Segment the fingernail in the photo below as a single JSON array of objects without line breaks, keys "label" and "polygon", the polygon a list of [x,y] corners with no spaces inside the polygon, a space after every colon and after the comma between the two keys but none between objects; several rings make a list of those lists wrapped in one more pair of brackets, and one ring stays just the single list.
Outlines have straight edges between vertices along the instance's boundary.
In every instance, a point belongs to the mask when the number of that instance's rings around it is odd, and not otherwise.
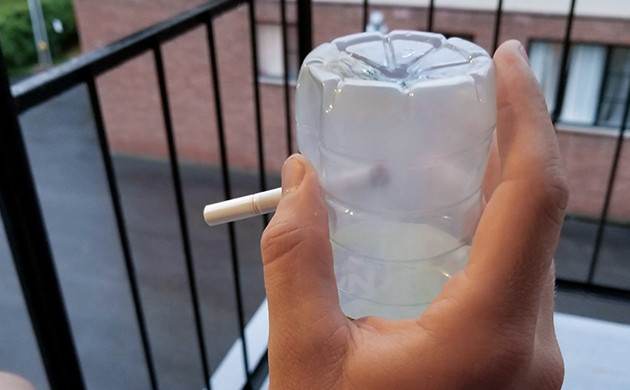
[{"label": "fingernail", "polygon": [[529,59],[527,52],[522,44],[521,44],[519,48],[519,50],[522,56],[526,61],[528,64],[528,65],[530,64]]},{"label": "fingernail", "polygon": [[295,157],[291,155],[286,161],[283,166],[282,170],[282,174],[283,192],[286,193],[294,192],[298,188],[304,177],[305,169],[302,163]]}]

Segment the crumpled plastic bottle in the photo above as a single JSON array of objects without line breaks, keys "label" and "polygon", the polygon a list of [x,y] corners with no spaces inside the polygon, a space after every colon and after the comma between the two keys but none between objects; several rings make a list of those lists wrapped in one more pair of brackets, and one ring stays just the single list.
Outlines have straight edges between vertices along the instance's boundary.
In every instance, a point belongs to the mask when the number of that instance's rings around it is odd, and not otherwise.
[{"label": "crumpled plastic bottle", "polygon": [[297,136],[299,150],[315,165],[330,214],[330,233],[341,309],[351,318],[374,315],[395,319],[419,316],[449,278],[466,265],[469,250],[482,208],[481,186],[496,120],[494,67],[490,56],[479,46],[458,38],[447,39],[438,34],[409,31],[394,31],[386,35],[378,33],[361,33],[339,38],[316,48],[306,57],[298,78],[296,101]]}]

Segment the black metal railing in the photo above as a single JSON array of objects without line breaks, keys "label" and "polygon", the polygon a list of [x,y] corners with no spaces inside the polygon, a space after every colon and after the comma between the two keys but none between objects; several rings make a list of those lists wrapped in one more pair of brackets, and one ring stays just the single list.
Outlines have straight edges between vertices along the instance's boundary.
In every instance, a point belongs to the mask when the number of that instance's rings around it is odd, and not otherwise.
[{"label": "black metal railing", "polygon": [[[195,28],[205,27],[209,58],[224,198],[232,198],[226,140],[214,28],[214,21],[219,15],[245,4],[248,8],[250,49],[252,58],[252,80],[258,175],[260,191],[267,188],[263,136],[258,71],[255,0],[215,0],[129,37],[23,81],[10,88],[3,59],[0,53],[0,124],[0,201],[4,225],[51,389],[85,389],[80,362],[77,355],[36,193],[18,119],[18,115],[77,85],[87,85],[98,141],[128,278],[149,381],[152,389],[160,388],[142,300],[118,183],[96,84],[97,77],[145,53],[152,53],[157,76],[163,121],[166,132],[169,164],[185,261],[189,293],[192,302],[199,359],[202,367],[202,380],[199,387],[209,386],[213,368],[208,361],[195,267],[190,240],[189,225],[184,208],[185,203],[162,53],[162,44]],[[620,159],[627,123],[622,121],[608,178],[603,209],[597,223],[597,234],[587,279],[583,280],[558,280],[558,287],[569,291],[589,292],[630,302],[630,290],[597,284],[594,279],[598,266],[601,245]],[[258,388],[267,374],[266,356],[252,365],[248,360],[245,332],[246,323],[242,300],[238,250],[234,224],[228,224],[228,233],[236,300],[235,305],[247,381],[243,388]],[[292,152],[293,132],[291,112],[286,9],[285,0],[280,0],[284,78],[283,89],[287,155]],[[562,107],[569,65],[569,51],[576,1],[572,0],[567,14],[557,99],[552,117],[557,120]],[[303,59],[313,46],[312,5],[310,0],[297,0],[299,58]],[[492,47],[496,48],[500,42],[503,11],[503,2],[499,0],[495,12]],[[435,31],[435,1],[430,0],[426,9],[426,30]],[[370,3],[366,0],[357,9],[362,23],[357,30],[367,26]],[[630,88],[623,118],[627,118],[630,105]]]},{"label": "black metal railing", "polygon": [[[87,86],[103,162],[129,282],[149,380],[152,389],[159,389],[159,384],[148,330],[118,184],[96,85],[96,77],[146,52],[152,53],[156,71],[180,231],[194,316],[199,358],[204,376],[199,388],[210,385],[211,368],[208,361],[187,218],[184,208],[184,199],[162,53],[162,44],[199,26],[205,27],[209,51],[222,167],[224,197],[231,198],[231,192],[223,120],[213,24],[216,17],[245,3],[249,8],[249,23],[254,77],[257,71],[256,37],[254,3],[250,0],[217,0],[177,16],[97,51],[76,58],[51,70],[36,75],[10,88],[2,58],[2,122],[6,124],[1,133],[0,153],[2,157],[2,211],[5,227],[51,389],[80,389],[85,387],[57,278],[55,268],[30,170],[18,120],[18,115],[79,84]],[[251,370],[249,365],[237,251],[234,226],[230,224],[228,228],[236,299],[236,305],[243,360],[247,381],[244,388],[258,388],[266,376],[266,357],[254,365],[255,369]],[[257,131],[260,190],[266,187],[258,84],[253,83]]]},{"label": "black metal railing", "polygon": [[84,388],[83,381],[53,261],[49,242],[38,201],[27,155],[9,87],[4,60],[0,52],[0,120],[3,127],[0,133],[0,207],[8,240],[10,244],[32,324],[39,343],[42,359],[46,368],[51,388]]}]

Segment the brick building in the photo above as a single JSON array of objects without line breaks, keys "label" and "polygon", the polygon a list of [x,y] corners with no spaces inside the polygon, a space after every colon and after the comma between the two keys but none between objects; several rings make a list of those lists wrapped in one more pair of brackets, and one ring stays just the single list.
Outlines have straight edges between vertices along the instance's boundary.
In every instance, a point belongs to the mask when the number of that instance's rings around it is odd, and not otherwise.
[{"label": "brick building", "polygon": [[[558,121],[558,137],[568,170],[572,189],[569,212],[586,216],[600,215],[613,158],[625,99],[630,83],[630,13],[621,1],[608,0],[604,2],[580,2],[571,33],[572,42],[571,63],[563,107]],[[213,97],[205,29],[198,29],[163,46],[173,120],[179,152],[184,159],[208,163],[219,162]],[[113,148],[118,151],[159,156],[167,154],[153,59],[149,53],[101,77],[98,81],[107,128]],[[219,16],[214,25],[214,31],[229,161],[235,166],[250,168],[256,165],[257,157],[248,15],[248,6],[243,6]],[[543,86],[550,108],[554,109],[568,1],[537,1],[507,3],[501,20],[499,41],[517,38],[529,49],[531,64]],[[278,171],[287,153],[284,116],[280,17],[278,1],[258,0],[256,5],[262,125],[267,169]],[[83,51],[88,51],[105,45],[143,28],[200,4],[202,0],[74,0]],[[437,2],[433,23],[434,31],[468,38],[492,52],[495,17],[495,1],[445,1]],[[342,35],[358,32],[362,27],[362,9],[355,1],[313,2],[313,40],[315,45]],[[424,30],[427,26],[427,1],[392,1],[371,2],[370,11],[381,12],[388,29]],[[630,221],[630,141],[625,137],[608,215],[614,219]],[[295,36],[295,2],[287,2],[290,74],[294,78],[297,67],[297,46]]]}]

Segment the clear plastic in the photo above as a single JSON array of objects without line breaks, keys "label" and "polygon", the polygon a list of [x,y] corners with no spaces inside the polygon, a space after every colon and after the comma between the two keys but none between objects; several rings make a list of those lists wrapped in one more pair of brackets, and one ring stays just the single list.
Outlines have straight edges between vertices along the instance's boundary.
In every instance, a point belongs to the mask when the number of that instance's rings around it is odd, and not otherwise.
[{"label": "clear plastic", "polygon": [[394,31],[388,34],[362,33],[340,38],[318,47],[307,56],[299,74],[296,99],[297,137],[299,150],[307,156],[317,169],[330,214],[330,232],[341,308],[352,319],[370,314],[397,319],[418,316],[437,295],[446,281],[466,264],[469,249],[481,212],[481,186],[495,123],[495,79],[492,60],[484,50],[470,42],[437,34],[407,31]]}]

